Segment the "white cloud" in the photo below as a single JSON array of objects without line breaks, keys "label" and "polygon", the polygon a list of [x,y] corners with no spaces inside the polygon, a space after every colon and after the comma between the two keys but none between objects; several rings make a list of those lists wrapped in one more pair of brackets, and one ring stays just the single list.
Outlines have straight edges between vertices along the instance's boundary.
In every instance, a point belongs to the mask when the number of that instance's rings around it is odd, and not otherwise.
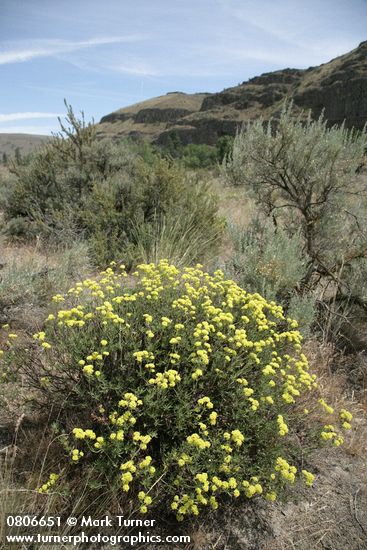
[{"label": "white cloud", "polygon": [[4,64],[24,62],[39,57],[47,57],[102,45],[121,43],[128,43],[140,41],[145,39],[147,35],[138,34],[132,35],[109,37],[99,37],[81,41],[51,40],[40,40],[30,43],[18,42],[16,46],[11,49],[0,51],[0,65]]},{"label": "white cloud", "polygon": [[51,132],[58,130],[58,127],[48,127],[42,126],[31,125],[27,126],[7,126],[1,127],[0,131],[0,135],[3,134],[23,134],[44,135],[51,135]]},{"label": "white cloud", "polygon": [[18,112],[20,113],[0,114],[0,123],[14,121],[24,120],[37,119],[56,118],[61,115],[58,113],[36,112]]}]

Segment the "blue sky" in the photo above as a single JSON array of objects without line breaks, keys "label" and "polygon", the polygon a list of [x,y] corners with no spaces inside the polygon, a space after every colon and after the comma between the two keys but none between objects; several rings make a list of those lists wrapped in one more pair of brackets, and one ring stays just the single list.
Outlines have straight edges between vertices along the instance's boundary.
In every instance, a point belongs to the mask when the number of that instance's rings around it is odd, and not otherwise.
[{"label": "blue sky", "polygon": [[171,91],[197,92],[202,91],[219,91],[261,73],[287,67],[305,68],[325,62],[354,48],[367,37],[367,0],[0,0],[0,132],[21,132],[47,134],[58,129],[57,115],[64,115],[64,97],[77,111],[84,110],[87,119],[99,120],[103,115],[130,104]]}]

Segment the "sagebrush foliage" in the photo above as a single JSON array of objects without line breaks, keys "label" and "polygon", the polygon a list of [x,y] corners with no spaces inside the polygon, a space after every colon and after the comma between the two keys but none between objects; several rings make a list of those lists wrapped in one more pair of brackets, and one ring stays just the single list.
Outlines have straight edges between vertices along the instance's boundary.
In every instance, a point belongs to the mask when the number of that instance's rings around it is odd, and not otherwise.
[{"label": "sagebrush foliage", "polygon": [[107,140],[97,141],[94,126],[76,118],[69,106],[67,120],[70,126],[62,125],[62,131],[51,139],[45,147],[31,155],[27,162],[13,165],[11,175],[4,183],[4,195],[1,202],[4,211],[5,231],[10,236],[26,239],[40,238],[46,245],[66,243],[79,239],[87,240],[92,258],[98,265],[104,267],[112,260],[123,256],[130,264],[151,257],[151,247],[155,246],[155,258],[161,253],[168,255],[153,243],[161,241],[160,228],[172,225],[172,219],[177,222],[174,237],[176,243],[170,259],[183,261],[186,245],[177,246],[177,241],[195,242],[191,247],[189,261],[203,259],[215,251],[223,229],[223,222],[219,219],[217,200],[206,185],[191,176],[171,160],[163,159],[145,144],[140,146],[123,141],[117,143]]},{"label": "sagebrush foliage", "polygon": [[313,120],[309,111],[307,118],[303,112],[297,116],[291,103],[284,105],[279,120],[272,119],[266,124],[260,119],[244,127],[235,138],[232,153],[225,158],[223,173],[227,181],[235,185],[245,185],[255,196],[260,207],[276,220],[285,222],[288,230],[293,233],[301,229],[304,240],[304,249],[313,261],[315,270],[329,267],[331,262],[337,263],[352,245],[357,247],[365,236],[358,223],[358,205],[355,200],[355,195],[359,195],[365,206],[367,194],[364,182],[356,176],[356,171],[362,163],[367,144],[367,133],[336,126],[330,128],[322,116],[317,120]]},{"label": "sagebrush foliage", "polygon": [[309,292],[301,291],[302,283],[308,272],[310,259],[302,250],[302,236],[299,230],[291,235],[281,227],[276,227],[271,219],[258,216],[246,228],[232,224],[229,228],[229,234],[233,248],[233,252],[226,263],[226,271],[243,287],[252,292],[260,292],[267,300],[274,300],[281,304],[290,316],[298,321],[300,330],[304,335],[308,333],[315,317],[315,297]]},{"label": "sagebrush foliage", "polygon": [[[63,442],[64,459],[58,450],[58,472],[53,472],[52,491],[71,490],[74,502],[80,487],[72,481],[81,478],[90,480],[90,490],[138,503],[142,514],[150,508],[163,505],[172,508],[180,521],[187,515],[196,515],[207,506],[217,508],[222,496],[250,498],[260,494],[273,501],[286,485],[301,476],[309,486],[315,477],[306,470],[300,470],[292,440],[302,415],[295,407],[298,398],[317,387],[315,376],[310,374],[295,321],[285,317],[282,308],[272,301],[268,302],[258,294],[249,294],[218,271],[211,276],[200,267],[178,269],[165,260],[157,264],[141,264],[130,280],[122,265],[108,268],[99,279],[87,279],[76,284],[68,293],[67,303],[61,294],[54,297],[55,307],[48,317],[44,330],[34,335],[36,346],[20,368],[25,379],[43,395],[40,404],[48,409],[51,405],[58,419],[58,442]],[[344,441],[336,421],[346,429],[350,427],[345,412],[332,424],[309,427],[320,434],[322,439],[339,445]],[[333,416],[334,410],[321,399],[321,410]],[[40,489],[41,493],[49,491],[50,478]]]},{"label": "sagebrush foliage", "polygon": [[[322,115],[318,120],[312,120],[311,113],[296,113],[291,102],[284,105],[279,117],[268,121],[258,120],[245,126],[235,138],[232,152],[226,157],[223,166],[223,174],[228,184],[243,185],[255,198],[260,209],[271,220],[274,227],[286,233],[288,239],[297,238],[299,245],[298,255],[308,263],[298,286],[304,295],[305,291],[317,299],[321,315],[320,326],[326,326],[338,319],[341,310],[346,315],[345,304],[367,310],[367,298],[365,284],[354,284],[365,277],[367,233],[367,189],[365,177],[359,173],[365,162],[364,158],[367,146],[367,135],[365,129],[360,132],[340,126],[330,127]],[[284,278],[283,272],[279,277],[279,284]],[[280,252],[277,261],[284,255]],[[291,261],[286,271],[291,269]]]}]

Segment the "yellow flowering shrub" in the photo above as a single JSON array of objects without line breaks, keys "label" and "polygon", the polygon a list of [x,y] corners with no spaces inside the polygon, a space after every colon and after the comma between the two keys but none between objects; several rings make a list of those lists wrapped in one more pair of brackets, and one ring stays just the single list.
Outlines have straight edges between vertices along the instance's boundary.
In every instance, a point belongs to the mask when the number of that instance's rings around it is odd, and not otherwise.
[{"label": "yellow flowering shrub", "polygon": [[[273,302],[268,302],[258,294],[249,294],[218,270],[212,275],[204,272],[201,266],[178,269],[164,260],[157,264],[142,264],[130,278],[122,266],[112,265],[97,278],[78,282],[65,296],[57,295],[43,330],[34,336],[38,360],[37,375],[45,404],[52,403],[57,414],[64,450],[61,476],[56,482],[61,486],[81,477],[103,479],[103,489],[134,501],[143,514],[164,501],[179,521],[208,507],[217,509],[223,496],[252,498],[258,495],[272,501],[289,485],[299,479],[311,487],[314,475],[304,469],[292,441],[302,414],[296,406],[298,398],[318,387],[314,376],[310,373],[306,356],[302,353],[302,340],[295,321],[285,317],[282,308]],[[351,414],[343,408],[337,417],[332,416],[333,424],[317,426],[320,443],[339,445],[342,441],[342,430],[350,427]],[[334,412],[320,397],[320,419]],[[48,491],[45,483],[41,492]]]}]

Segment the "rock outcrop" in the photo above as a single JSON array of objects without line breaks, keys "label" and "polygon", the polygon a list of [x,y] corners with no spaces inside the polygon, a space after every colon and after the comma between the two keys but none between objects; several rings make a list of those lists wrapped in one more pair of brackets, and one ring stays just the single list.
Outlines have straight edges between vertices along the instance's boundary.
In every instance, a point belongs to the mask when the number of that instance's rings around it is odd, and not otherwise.
[{"label": "rock outcrop", "polygon": [[194,143],[215,144],[219,137],[226,135],[234,135],[241,124],[262,117],[266,120],[278,112],[285,99],[293,99],[296,110],[312,110],[312,116],[317,117],[323,112],[330,125],[345,122],[346,126],[361,129],[367,122],[367,41],[361,43],[356,49],[325,64],[304,70],[291,68],[263,74],[234,87],[215,93],[189,94],[174,92],[117,111],[102,118],[98,128],[99,137],[141,136],[165,146],[173,137],[180,139],[183,144]]}]

